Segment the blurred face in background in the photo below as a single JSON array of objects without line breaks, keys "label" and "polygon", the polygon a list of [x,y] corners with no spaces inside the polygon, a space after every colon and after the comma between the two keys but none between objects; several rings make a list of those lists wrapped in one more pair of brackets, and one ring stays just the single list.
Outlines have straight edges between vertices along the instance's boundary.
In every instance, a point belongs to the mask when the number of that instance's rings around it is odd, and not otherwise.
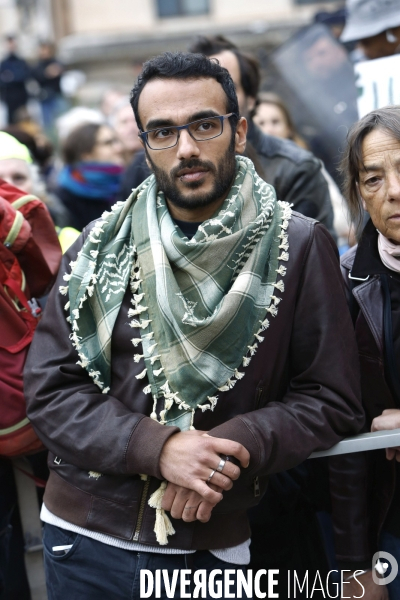
[{"label": "blurred face in background", "polygon": [[5,180],[8,183],[16,187],[29,194],[32,193],[33,185],[30,168],[26,161],[16,158],[5,159],[0,160],[0,178]]},{"label": "blurred face in background", "polygon": [[121,165],[123,163],[122,156],[122,146],[115,132],[109,126],[101,126],[97,133],[95,145],[90,153],[86,153],[82,155],[82,160],[87,161],[109,163]]},{"label": "blurred face in background", "polygon": [[256,112],[253,118],[254,123],[259,126],[263,133],[277,137],[286,139],[290,137],[292,133],[289,127],[285,116],[282,110],[276,105],[268,102],[262,102],[256,107]]},{"label": "blurred face in background", "polygon": [[320,37],[312,46],[305,50],[303,55],[306,67],[310,74],[317,79],[328,79],[334,75],[342,66],[347,60],[346,50],[327,35],[326,37]]},{"label": "blurred face in background", "polygon": [[133,154],[142,148],[138,134],[139,132],[133,112],[130,104],[126,104],[117,111],[113,118],[113,125],[116,133],[122,145],[124,153],[125,152]]},{"label": "blurred face in background", "polygon": [[357,45],[362,51],[368,60],[390,56],[398,52],[400,44],[400,26],[389,30],[393,37],[398,39],[396,41],[390,42],[387,38],[387,33],[386,31],[371,37],[360,40]]},{"label": "blurred face in background", "polygon": [[221,66],[227,69],[232,79],[235,86],[236,93],[238,100],[240,116],[248,118],[250,112],[254,107],[255,103],[255,99],[246,95],[241,82],[241,74],[239,62],[234,53],[228,50],[224,50],[224,51],[216,55],[208,57],[211,58],[216,58]]},{"label": "blurred face in background", "polygon": [[17,42],[15,38],[8,38],[6,41],[6,46],[8,53],[12,54],[16,54],[17,50]]}]

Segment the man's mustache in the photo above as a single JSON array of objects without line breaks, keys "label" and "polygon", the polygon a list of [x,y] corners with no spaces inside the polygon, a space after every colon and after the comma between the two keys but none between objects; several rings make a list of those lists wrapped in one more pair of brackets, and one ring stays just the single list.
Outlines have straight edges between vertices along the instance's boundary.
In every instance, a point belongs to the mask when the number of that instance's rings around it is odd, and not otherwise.
[{"label": "man's mustache", "polygon": [[177,177],[179,172],[183,169],[191,169],[197,167],[209,170],[211,172],[215,175],[217,171],[215,166],[212,162],[208,161],[202,161],[198,159],[183,159],[178,166],[173,168],[170,172],[170,177],[173,178]]}]

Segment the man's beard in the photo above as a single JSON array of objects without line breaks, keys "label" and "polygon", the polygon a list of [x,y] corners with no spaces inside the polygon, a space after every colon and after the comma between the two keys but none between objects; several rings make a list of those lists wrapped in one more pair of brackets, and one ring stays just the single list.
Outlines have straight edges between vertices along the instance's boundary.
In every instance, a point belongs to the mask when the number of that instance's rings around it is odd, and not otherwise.
[{"label": "man's beard", "polygon": [[[180,164],[168,173],[154,164],[146,150],[147,157],[151,165],[154,172],[158,187],[165,195],[168,201],[177,207],[184,209],[192,209],[207,206],[226,195],[232,184],[236,170],[235,151],[234,149],[235,141],[234,135],[226,153],[216,165],[210,161],[204,161],[194,158],[186,160],[182,160]],[[210,173],[214,175],[214,183],[213,187],[209,192],[196,195],[187,196],[178,189],[176,184],[177,174],[181,169],[199,167],[207,169]],[[202,185],[203,181],[193,181],[185,184],[188,189],[194,190]]]}]

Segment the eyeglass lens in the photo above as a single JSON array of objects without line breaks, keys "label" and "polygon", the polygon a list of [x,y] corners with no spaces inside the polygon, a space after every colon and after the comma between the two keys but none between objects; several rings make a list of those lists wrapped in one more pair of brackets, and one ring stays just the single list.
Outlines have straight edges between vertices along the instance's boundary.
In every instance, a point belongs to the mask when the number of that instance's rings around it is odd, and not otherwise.
[{"label": "eyeglass lens", "polygon": [[[211,118],[204,119],[188,124],[187,128],[192,138],[198,141],[205,141],[221,135],[223,128],[223,122],[220,117]],[[175,146],[177,142],[179,130],[175,127],[165,127],[149,131],[147,135],[148,145],[153,149],[164,149]]]}]

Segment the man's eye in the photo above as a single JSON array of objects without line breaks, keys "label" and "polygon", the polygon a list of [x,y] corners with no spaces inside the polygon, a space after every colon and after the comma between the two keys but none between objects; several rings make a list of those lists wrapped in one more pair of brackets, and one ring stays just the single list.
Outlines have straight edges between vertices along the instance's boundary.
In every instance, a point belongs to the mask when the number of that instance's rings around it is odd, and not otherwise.
[{"label": "man's eye", "polygon": [[173,130],[167,129],[160,129],[153,132],[153,137],[159,139],[165,138],[174,134]]},{"label": "man's eye", "polygon": [[201,132],[207,132],[212,130],[216,126],[215,122],[211,121],[205,121],[207,122],[203,122],[198,125],[197,130]]},{"label": "man's eye", "polygon": [[13,176],[13,180],[16,182],[25,182],[27,178],[25,175],[19,174],[17,174]]}]

